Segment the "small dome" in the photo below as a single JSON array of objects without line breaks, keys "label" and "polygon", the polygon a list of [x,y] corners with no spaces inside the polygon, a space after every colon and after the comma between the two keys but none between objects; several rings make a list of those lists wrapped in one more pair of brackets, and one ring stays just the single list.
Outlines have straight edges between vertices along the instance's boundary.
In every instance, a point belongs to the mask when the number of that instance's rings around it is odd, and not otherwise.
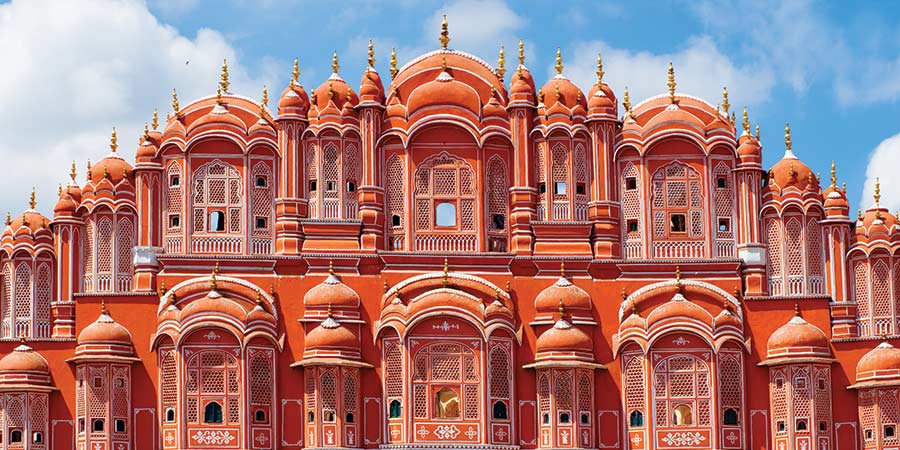
[{"label": "small dome", "polygon": [[26,374],[49,375],[50,372],[47,360],[37,352],[23,343],[17,347],[10,353],[0,359],[0,377],[17,374]]},{"label": "small dome", "polygon": [[315,90],[313,95],[314,105],[319,112],[323,111],[328,107],[330,102],[333,102],[338,111],[342,110],[345,104],[349,102],[351,107],[355,106],[360,100],[348,84],[336,73],[334,73]]},{"label": "small dome", "polygon": [[540,335],[536,343],[536,353],[571,352],[593,352],[593,343],[591,338],[585,333],[564,319],[560,319],[550,328]]},{"label": "small dome", "polygon": [[54,207],[54,217],[73,215],[78,207],[81,195],[80,190],[77,186],[71,185],[63,189],[55,206]]},{"label": "small dome", "polygon": [[362,78],[359,92],[360,102],[373,102],[381,104],[384,104],[385,94],[383,84],[378,72],[370,67],[367,67]]},{"label": "small dome", "polygon": [[856,368],[856,383],[871,381],[884,382],[891,381],[900,385],[900,350],[895,347],[888,342],[884,341],[864,355],[859,361]]},{"label": "small dome", "polygon": [[360,297],[353,289],[342,283],[338,277],[332,271],[324,281],[310,289],[304,296],[304,304],[306,308],[315,307],[332,307],[340,309],[343,308],[358,308],[360,303]]},{"label": "small dome", "polygon": [[482,114],[485,119],[492,118],[498,118],[505,119],[508,117],[505,109],[500,103],[496,97],[492,97],[484,107],[483,110],[483,114]]},{"label": "small dome", "polygon": [[846,196],[846,193],[838,187],[832,185],[827,188],[824,193],[825,200],[824,205],[827,216],[847,216],[849,213],[849,202]]},{"label": "small dome", "polygon": [[762,161],[761,146],[757,139],[746,130],[745,130],[739,139],[739,145],[737,151],[738,156],[743,163],[752,163],[761,164]]},{"label": "small dome", "polygon": [[344,350],[359,351],[359,341],[356,335],[333,318],[330,316],[306,335],[305,346],[306,351],[316,350],[319,351],[342,351]]},{"label": "small dome", "polygon": [[783,158],[770,168],[770,181],[768,187],[773,190],[778,189],[783,192],[789,187],[793,187],[797,189],[802,193],[809,192],[818,192],[818,181],[812,170],[795,156],[792,152],[788,151]]},{"label": "small dome", "polygon": [[539,293],[535,299],[535,309],[539,312],[555,312],[559,309],[560,304],[568,311],[583,311],[591,309],[591,299],[588,293],[579,287],[575,285],[565,276],[561,276],[556,282]]},{"label": "small dome", "polygon": [[532,105],[534,101],[536,88],[532,77],[528,69],[523,66],[519,66],[514,73],[511,84],[510,93],[510,102],[524,102]]},{"label": "small dome", "polygon": [[724,327],[734,327],[742,330],[743,326],[740,320],[735,314],[728,310],[725,310],[716,317],[715,322],[715,326],[717,330]]},{"label": "small dome", "polygon": [[278,105],[278,116],[291,115],[298,115],[306,117],[310,104],[308,95],[299,83],[291,83],[282,93]]},{"label": "small dome", "polygon": [[605,82],[602,85],[594,84],[588,94],[588,109],[593,114],[608,114],[617,115],[617,100],[613,91]]},{"label": "small dome", "polygon": [[79,346],[89,344],[111,344],[132,346],[132,338],[130,333],[126,328],[114,321],[107,311],[104,310],[96,321],[84,328],[78,337],[77,341]]},{"label": "small dome", "polygon": [[586,110],[587,104],[584,94],[577,86],[564,76],[557,75],[549,81],[540,89],[544,97],[543,102],[548,110],[559,104],[570,110],[579,105]]},{"label": "small dome", "polygon": [[3,232],[3,237],[7,236],[12,237],[21,233],[25,229],[30,230],[30,234],[34,234],[41,230],[48,230],[50,220],[34,209],[29,209],[12,219],[10,223]]},{"label": "small dome", "polygon": [[251,137],[255,137],[258,135],[267,135],[274,138],[276,135],[275,129],[268,119],[261,116],[248,130],[248,135]]},{"label": "small dome", "polygon": [[803,319],[798,310],[792,319],[772,333],[767,342],[767,358],[806,358],[810,357],[817,358],[830,358],[831,354],[828,337],[821,329]]},{"label": "small dome", "polygon": [[106,178],[115,186],[121,181],[132,176],[133,168],[128,162],[116,153],[110,153],[107,157],[103,158],[96,163],[92,165],[90,172],[90,179],[93,184],[99,183]]}]

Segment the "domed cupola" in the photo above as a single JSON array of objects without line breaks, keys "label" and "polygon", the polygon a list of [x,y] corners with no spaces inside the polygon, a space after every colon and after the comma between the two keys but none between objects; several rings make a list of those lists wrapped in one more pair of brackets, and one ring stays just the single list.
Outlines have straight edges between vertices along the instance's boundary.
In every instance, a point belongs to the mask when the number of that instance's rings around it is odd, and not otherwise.
[{"label": "domed cupola", "polygon": [[520,38],[518,52],[518,61],[519,63],[512,76],[510,92],[510,106],[525,106],[534,107],[536,98],[536,90],[533,78],[525,64],[524,44]]},{"label": "domed cupola", "polygon": [[183,117],[180,108],[180,103],[178,97],[177,92],[173,87],[172,96],[172,103],[173,115],[167,117],[166,125],[162,134],[162,140],[168,140],[174,138],[186,138],[187,132],[183,122]]},{"label": "domed cupola", "polygon": [[561,302],[558,306],[559,316],[555,323],[538,337],[535,346],[536,351],[534,363],[524,366],[526,368],[563,367],[583,366],[587,368],[599,368],[603,366],[594,363],[593,347],[594,347],[592,338],[565,318],[565,308]]},{"label": "domed cupola", "polygon": [[597,81],[592,87],[588,94],[588,112],[589,116],[606,116],[617,117],[617,100],[615,95],[611,88],[603,80],[604,73],[602,61],[602,57],[598,52],[597,59]]},{"label": "domed cupola", "polygon": [[743,118],[742,123],[743,131],[739,138],[739,143],[737,153],[741,164],[761,165],[762,161],[762,150],[758,136],[754,136],[750,131],[750,124],[746,106],[743,111]]},{"label": "domed cupola", "polygon": [[278,114],[279,118],[293,118],[306,119],[310,105],[309,97],[299,81],[300,74],[298,61],[296,58],[294,62],[292,76],[289,84],[282,93],[278,103]]},{"label": "domed cupola", "polygon": [[829,363],[834,361],[830,348],[828,337],[821,329],[805,320],[800,313],[799,306],[795,306],[795,316],[771,334],[767,342],[767,352],[766,359],[759,364],[768,366],[792,363],[812,362],[821,363]]},{"label": "domed cupola", "polygon": [[14,253],[16,248],[25,248],[33,251],[39,245],[47,246],[52,249],[53,237],[50,227],[50,220],[36,210],[35,192],[33,188],[30,198],[29,209],[11,219],[7,214],[7,225],[0,236],[0,242],[10,255]]},{"label": "domed cupola", "polygon": [[326,310],[335,312],[340,317],[359,318],[358,309],[360,305],[360,295],[342,282],[334,270],[332,262],[329,262],[329,274],[323,281],[306,292],[303,298],[304,306],[307,311],[305,315],[309,317],[320,317]]},{"label": "domed cupola", "polygon": [[824,207],[826,216],[834,218],[845,218],[849,217],[849,202],[845,190],[837,186],[837,181],[835,165],[832,161],[831,169],[830,186],[824,192]]},{"label": "domed cupola", "polygon": [[792,150],[791,134],[789,124],[785,125],[785,143],[786,149],[784,157],[769,169],[769,180],[763,191],[763,197],[776,196],[783,197],[793,195],[804,197],[810,194],[818,197],[821,192],[818,179],[810,168],[796,157]]},{"label": "domed cupola", "polygon": [[892,345],[885,339],[878,345],[863,356],[859,361],[856,367],[856,375],[855,384],[849,388],[862,388],[886,386],[896,386],[900,385],[900,350]]},{"label": "domed cupola", "polygon": [[384,86],[380,77],[374,66],[375,63],[373,41],[370,38],[368,49],[368,65],[365,70],[361,80],[359,94],[359,101],[360,105],[369,104],[383,105],[385,98]]},{"label": "domed cupola", "polygon": [[561,263],[560,276],[554,283],[543,290],[535,297],[534,306],[537,313],[535,318],[536,322],[552,320],[552,316],[557,312],[560,304],[572,314],[572,321],[577,322],[593,322],[591,311],[592,304],[590,296],[586,291],[575,285],[566,276],[564,263]]},{"label": "domed cupola", "polygon": [[319,124],[332,122],[340,123],[347,119],[359,119],[354,107],[359,103],[359,99],[352,89],[339,75],[339,65],[337,53],[334,52],[332,60],[332,75],[314,91],[312,98],[312,106],[310,110],[310,119]]},{"label": "domed cupola", "polygon": [[360,360],[359,338],[352,332],[341,324],[329,311],[325,320],[307,334],[305,344],[304,359],[324,355],[336,356],[356,360]]},{"label": "domed cupola", "polygon": [[0,390],[52,390],[49,365],[45,358],[26,344],[24,341],[10,353],[0,359]]},{"label": "domed cupola", "polygon": [[578,122],[583,121],[587,110],[587,102],[583,93],[576,85],[563,75],[563,68],[561,51],[558,47],[556,57],[556,75],[545,84],[539,91],[539,102],[543,104],[542,121],[547,125],[561,120],[567,122]]},{"label": "domed cupola", "polygon": [[857,219],[855,231],[857,242],[869,242],[879,240],[891,241],[890,235],[892,234],[898,225],[898,219],[894,214],[890,213],[888,209],[880,205],[880,180],[876,177],[873,197],[874,203],[864,213],[860,214]]},{"label": "domed cupola", "polygon": [[117,323],[110,315],[103,302],[101,306],[101,313],[95,321],[83,329],[78,336],[75,357],[71,358],[71,362],[103,360],[130,362],[138,360],[134,356],[133,342],[131,334],[125,327]]},{"label": "domed cupola", "polygon": [[117,152],[118,147],[116,130],[114,127],[112,133],[110,140],[110,153],[105,157],[96,162],[91,168],[89,172],[89,182],[94,185],[95,196],[99,190],[108,186],[112,188],[119,189],[119,184],[123,181],[127,181],[127,185],[133,190],[133,167],[123,158]]}]

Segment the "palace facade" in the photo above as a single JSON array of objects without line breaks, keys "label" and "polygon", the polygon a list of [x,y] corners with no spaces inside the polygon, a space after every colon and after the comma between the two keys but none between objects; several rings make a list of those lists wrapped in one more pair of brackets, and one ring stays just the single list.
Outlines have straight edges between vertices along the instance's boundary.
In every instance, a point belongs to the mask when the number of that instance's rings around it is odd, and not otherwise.
[{"label": "palace facade", "polygon": [[440,48],[399,66],[392,54],[388,84],[374,68],[373,52],[358,87],[342,79],[335,54],[331,76],[312,91],[302,87],[297,65],[272,114],[266,104],[231,93],[225,65],[217,94],[181,106],[173,91],[173,109],[163,124],[155,118],[140,139],[134,165],[119,156],[114,133],[110,154],[89,165],[85,180],[79,181],[73,164],[70,183],[62,188],[51,219],[31,208],[7,221],[0,250],[0,450],[314,449],[709,449],[836,450],[900,447],[900,350],[893,346],[900,334],[900,222],[878,201],[851,218],[845,188],[819,177],[797,157],[816,150],[793,145],[786,127],[784,157],[770,168],[763,167],[758,129],[753,133],[745,110],[739,124],[724,91],[720,106],[677,92],[674,71],[669,67],[668,91],[632,106],[625,89],[622,103],[606,83],[599,55],[596,83],[585,93],[567,78],[559,51],[555,76],[538,88],[519,47],[519,64],[507,71],[503,51],[496,66],[450,47],[445,21]]}]

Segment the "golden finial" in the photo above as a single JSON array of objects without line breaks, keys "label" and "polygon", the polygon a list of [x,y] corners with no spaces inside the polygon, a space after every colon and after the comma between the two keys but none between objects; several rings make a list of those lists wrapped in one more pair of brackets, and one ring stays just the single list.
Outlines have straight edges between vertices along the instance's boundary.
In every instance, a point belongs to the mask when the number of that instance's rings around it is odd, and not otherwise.
[{"label": "golden finial", "polygon": [[220,86],[218,89],[217,87],[217,100],[216,100],[218,105],[222,105],[223,104],[222,95],[222,90]]},{"label": "golden finial", "polygon": [[862,213],[861,208],[858,208],[857,213],[857,220],[862,220]]},{"label": "golden finial", "polygon": [[443,71],[446,71],[447,68],[446,55],[442,55],[441,58],[441,66]]},{"label": "golden finial", "polygon": [[375,55],[374,51],[373,40],[369,38],[368,47],[368,65],[369,67],[374,69],[375,59]]},{"label": "golden finial", "polygon": [[518,58],[519,66],[520,66],[524,67],[525,61],[525,57],[524,44],[522,39],[520,39],[518,45]]},{"label": "golden finial", "polygon": [[801,314],[799,304],[795,303],[794,306],[794,313],[796,317],[801,317]]},{"label": "golden finial", "polygon": [[447,50],[450,40],[448,28],[448,24],[446,15],[443,15],[443,18],[441,26],[441,31],[439,40],[441,44],[442,50]]},{"label": "golden finial", "polygon": [[155,131],[157,130],[159,125],[159,121],[158,110],[155,109],[153,113],[152,118],[151,125],[153,130]]},{"label": "golden finial", "polygon": [[73,160],[70,170],[70,177],[73,183],[76,181],[77,173],[76,166],[76,162]]},{"label": "golden finial", "polygon": [[[736,299],[740,299],[741,295],[742,295],[741,288],[740,284],[736,285],[733,290],[733,294]],[[725,300],[725,304],[727,309],[729,307],[729,303],[726,298]]]},{"label": "golden finial", "polygon": [[61,182],[58,186],[58,196],[61,196],[62,194],[62,187]]},{"label": "golden finial", "polygon": [[34,210],[36,207],[36,192],[34,187],[33,187],[30,195],[29,204],[30,209]]},{"label": "golden finial", "polygon": [[331,81],[329,81],[328,86],[328,94],[329,100],[332,100],[334,96],[334,94],[333,85]]},{"label": "golden finial", "polygon": [[258,290],[257,293],[256,300],[256,304],[260,306],[262,306],[263,302],[262,296],[262,292]]},{"label": "golden finial", "polygon": [[793,178],[796,174],[796,172],[794,168],[794,165],[793,160],[789,165],[789,177]]},{"label": "golden finial", "polygon": [[172,106],[174,114],[176,118],[179,113],[180,107],[178,99],[177,92],[175,88],[173,88],[172,93]]},{"label": "golden finial", "polygon": [[220,82],[219,84],[222,92],[227,93],[230,86],[228,70],[227,59],[223,59],[223,62],[221,71]]},{"label": "golden finial", "polygon": [[443,272],[443,276],[442,283],[445,288],[449,285],[449,265],[448,260],[446,257],[444,260]]},{"label": "golden finial", "polygon": [[731,111],[731,115],[730,120],[731,118],[731,123],[734,124],[736,123],[736,116],[734,111]]},{"label": "golden finial", "polygon": [[742,123],[743,129],[745,133],[749,135],[750,133],[750,126],[747,107],[745,106],[743,110]]},{"label": "golden finial", "polygon": [[560,315],[559,320],[564,320],[565,316],[565,309],[564,304],[562,299],[560,299],[558,305],[559,317]]},{"label": "golden finial", "polygon": [[9,212],[7,212],[6,215],[5,223],[7,226],[11,225],[11,216]]},{"label": "golden finial", "polygon": [[507,280],[505,286],[505,291],[507,294],[511,293],[511,285],[509,280]]},{"label": "golden finial", "polygon": [[269,100],[267,88],[268,87],[264,85],[262,93],[262,96],[260,104],[260,117],[263,117],[266,111],[266,108],[268,104]]},{"label": "golden finial", "polygon": [[761,137],[759,124],[756,124],[755,131],[755,136],[757,141],[760,141]]},{"label": "golden finial", "polygon": [[728,94],[727,87],[723,87],[722,96],[723,100],[722,101],[722,107],[725,114],[727,116],[729,112],[730,105],[728,97]]},{"label": "golden finial", "polygon": [[167,291],[165,281],[166,280],[162,279],[160,285],[159,290],[159,294],[160,296],[165,295]]},{"label": "golden finial", "polygon": [[841,187],[842,191],[846,193],[846,182],[843,182]]},{"label": "golden finial", "polygon": [[329,259],[328,271],[330,275],[335,273],[332,259]]},{"label": "golden finial", "polygon": [[562,75],[564,65],[563,67],[562,61],[561,50],[558,46],[556,56],[555,70],[558,75]]},{"label": "golden finial", "polygon": [[785,146],[787,151],[791,151],[792,149],[791,134],[790,127],[788,122],[786,122],[785,129],[784,128],[785,133],[784,137],[785,141]]},{"label": "golden finial", "polygon": [[623,102],[623,106],[625,109],[626,114],[626,118],[630,118],[632,116],[631,105],[628,89],[627,85],[624,90]]},{"label": "golden finial", "polygon": [[836,180],[837,182],[836,173],[836,168],[835,163],[836,162],[832,161],[830,173],[830,177],[831,185],[832,187],[836,187]]},{"label": "golden finial", "polygon": [[603,69],[602,57],[601,53],[598,52],[597,57],[597,69],[596,73],[597,77],[597,86],[601,86],[603,82],[603,77],[605,73]]},{"label": "golden finial", "polygon": [[620,298],[621,297],[624,303],[628,296],[626,291],[624,287],[621,290]]},{"label": "golden finial", "polygon": [[103,178],[108,178],[109,176],[108,169],[106,164],[104,164],[103,167]]},{"label": "golden finial", "polygon": [[539,88],[538,92],[537,99],[538,104],[542,104],[544,101],[544,94],[542,88]]},{"label": "golden finial", "polygon": [[555,83],[555,97],[558,101],[561,97],[561,93],[560,91],[559,84],[557,83]]},{"label": "golden finial", "polygon": [[668,82],[667,84],[669,92],[669,95],[671,103],[675,103],[676,82],[675,79],[674,68],[672,62],[670,62],[668,68]]},{"label": "golden finial", "polygon": [[327,312],[327,316],[328,318],[332,318],[333,317],[332,304],[331,302],[328,303]]},{"label": "golden finial", "polygon": [[505,50],[503,45],[501,45],[500,48],[498,62],[497,72],[502,80],[505,76],[506,71],[505,66]]},{"label": "golden finial", "polygon": [[145,122],[144,133],[142,139],[139,140],[142,141],[148,141],[150,138],[150,133],[149,126],[147,122]]},{"label": "golden finial", "polygon": [[881,196],[880,191],[880,181],[878,177],[876,177],[874,191],[873,197],[875,201],[875,206],[878,207],[879,205],[880,200]]},{"label": "golden finial", "polygon": [[210,286],[212,290],[218,289],[217,288],[217,277],[219,270],[219,263],[220,262],[216,261],[214,269],[211,274],[210,281]]},{"label": "golden finial", "polygon": [[563,259],[560,263],[560,276],[561,278],[565,278],[566,276],[565,267],[565,263]]},{"label": "golden finial", "polygon": [[297,58],[295,58],[293,62],[292,76],[290,82],[291,86],[295,85],[299,85],[300,70],[299,69],[299,62]]},{"label": "golden finial", "polygon": [[390,65],[390,75],[393,80],[396,76],[398,72],[397,65],[398,65],[397,56],[395,48],[392,48],[391,52]]},{"label": "golden finial", "polygon": [[807,187],[812,187],[814,184],[815,179],[814,175],[810,172],[807,177]]},{"label": "golden finial", "polygon": [[338,74],[339,68],[340,68],[338,59],[338,55],[336,51],[336,50],[333,52],[332,63],[331,67],[334,74]]},{"label": "golden finial", "polygon": [[110,140],[110,148],[113,153],[115,153],[118,147],[117,140],[117,132],[115,127],[113,127]]},{"label": "golden finial", "polygon": [[388,281],[384,281],[383,284],[383,292],[386,294],[389,290],[390,288],[388,283],[386,282]]},{"label": "golden finial", "polygon": [[91,181],[91,168],[92,170],[91,162],[89,159],[87,162],[87,166],[86,179],[87,181]]},{"label": "golden finial", "polygon": [[681,277],[680,266],[676,266],[675,271],[675,285],[679,293],[682,291],[682,286]]},{"label": "golden finial", "polygon": [[107,314],[106,304],[105,300],[105,296],[104,296],[102,297],[101,298],[101,314]]}]

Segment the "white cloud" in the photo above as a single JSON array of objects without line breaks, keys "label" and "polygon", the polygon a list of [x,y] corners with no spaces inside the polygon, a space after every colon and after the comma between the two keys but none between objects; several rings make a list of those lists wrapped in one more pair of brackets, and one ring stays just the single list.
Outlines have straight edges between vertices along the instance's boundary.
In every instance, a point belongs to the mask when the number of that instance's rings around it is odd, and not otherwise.
[{"label": "white cloud", "polygon": [[[602,52],[605,75],[604,79],[615,91],[622,98],[624,87],[628,87],[632,103],[636,104],[645,98],[667,92],[667,67],[670,60],[674,65],[678,92],[700,97],[716,105],[721,101],[722,86],[728,86],[730,103],[736,108],[745,105],[758,105],[768,100],[775,81],[772,72],[764,67],[737,64],[719,49],[709,36],[691,38],[683,48],[673,53],[658,54],[611,47],[603,41],[584,42],[575,45],[572,55],[564,58],[567,62],[564,73],[585,91],[596,82],[596,54]],[[547,74],[556,73],[551,66]]]},{"label": "white cloud", "polygon": [[881,199],[880,204],[892,211],[900,210],[900,180],[894,172],[900,165],[900,133],[884,140],[871,152],[868,165],[866,169],[866,178],[859,204],[864,209],[870,207],[873,203],[873,198],[875,179],[878,178],[880,182]]},{"label": "white cloud", "polygon": [[95,161],[107,154],[110,128],[117,125],[119,131],[120,152],[130,161],[143,125],[157,107],[163,119],[170,108],[170,92],[177,87],[182,106],[193,99],[214,93],[223,58],[228,58],[233,91],[253,95],[259,92],[264,81],[269,81],[270,90],[278,92],[283,80],[288,69],[270,58],[252,62],[258,69],[252,72],[243,65],[240,56],[220,32],[200,29],[194,38],[185,37],[172,27],[159,23],[142,2],[135,0],[86,0],[75,2],[52,2],[48,0],[17,0],[0,6],[0,54],[5,59],[0,77],[0,133],[0,157],[17,176],[0,177],[0,207],[15,213],[27,207],[27,196],[33,184],[38,190],[39,209],[49,214],[56,200],[57,183],[66,181],[72,159],[78,160],[79,183],[83,182],[84,169],[87,159]]}]

